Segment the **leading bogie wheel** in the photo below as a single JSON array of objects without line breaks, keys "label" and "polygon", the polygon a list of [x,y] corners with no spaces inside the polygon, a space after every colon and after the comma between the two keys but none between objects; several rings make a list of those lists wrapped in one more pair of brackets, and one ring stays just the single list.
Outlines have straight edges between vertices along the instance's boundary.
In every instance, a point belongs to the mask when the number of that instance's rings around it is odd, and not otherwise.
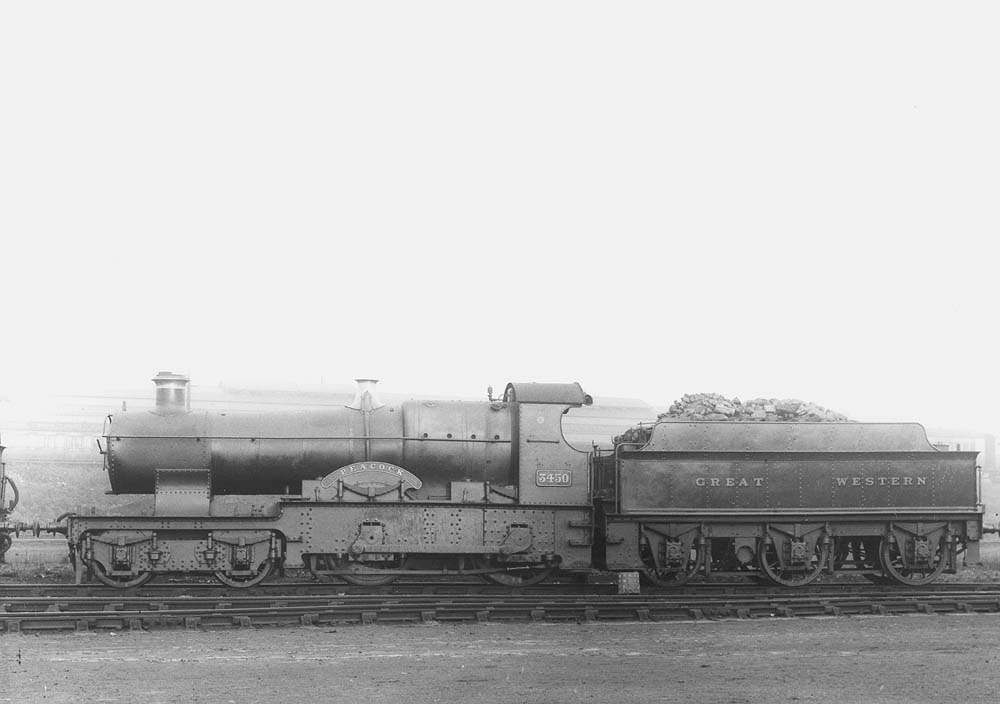
[{"label": "leading bogie wheel", "polygon": [[154,573],[150,571],[143,571],[135,575],[121,576],[108,574],[102,563],[95,561],[91,561],[89,565],[94,576],[102,583],[108,586],[120,589],[132,588],[144,585],[152,579]]}]

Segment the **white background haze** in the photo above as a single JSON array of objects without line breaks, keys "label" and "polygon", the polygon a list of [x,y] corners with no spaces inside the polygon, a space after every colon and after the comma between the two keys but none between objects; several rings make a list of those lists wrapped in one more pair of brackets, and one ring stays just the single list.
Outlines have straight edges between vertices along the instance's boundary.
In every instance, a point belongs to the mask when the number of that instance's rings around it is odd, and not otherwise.
[{"label": "white background haze", "polygon": [[915,420],[934,425],[998,433],[996,240],[1000,218],[1000,52],[992,3],[598,3],[56,2],[0,5],[0,301],[0,397],[145,385],[158,369],[187,372],[195,384],[299,385],[379,377],[385,390],[474,397],[510,381],[578,381],[594,396],[629,396],[660,406],[690,392],[806,399],[863,420]]}]

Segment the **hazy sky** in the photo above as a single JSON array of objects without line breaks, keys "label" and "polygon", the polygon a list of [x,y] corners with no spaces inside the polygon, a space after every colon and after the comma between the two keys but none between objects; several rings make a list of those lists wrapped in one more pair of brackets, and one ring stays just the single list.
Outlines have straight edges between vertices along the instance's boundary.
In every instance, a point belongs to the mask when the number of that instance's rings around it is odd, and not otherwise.
[{"label": "hazy sky", "polygon": [[142,385],[160,368],[188,372],[198,384],[293,385],[376,376],[387,390],[473,396],[509,381],[579,381],[593,395],[633,396],[661,406],[688,392],[805,398],[863,419],[898,419],[1000,432],[995,241],[1000,221],[1000,54],[993,3],[435,3],[5,2],[0,7],[0,396]]}]

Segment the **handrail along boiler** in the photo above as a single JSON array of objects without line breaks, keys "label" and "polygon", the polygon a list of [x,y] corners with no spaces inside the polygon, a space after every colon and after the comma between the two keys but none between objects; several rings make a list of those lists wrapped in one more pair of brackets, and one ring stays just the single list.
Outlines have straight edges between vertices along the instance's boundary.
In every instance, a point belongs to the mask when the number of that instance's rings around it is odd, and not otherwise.
[{"label": "handrail along boiler", "polygon": [[501,399],[478,402],[411,400],[396,404],[380,403],[373,380],[360,380],[355,400],[339,408],[259,413],[191,412],[187,377],[164,372],[156,376],[156,409],[109,416],[104,432],[105,464],[114,493],[154,495],[152,515],[69,517],[66,531],[80,581],[88,569],[104,583],[129,588],[162,573],[205,573],[238,588],[256,585],[278,567],[307,568],[317,576],[370,585],[387,583],[402,574],[477,574],[512,587],[534,583],[561,572],[639,571],[653,584],[676,586],[698,576],[757,573],[788,587],[808,583],[824,572],[848,569],[909,584],[924,584],[956,566],[961,549],[975,557],[983,526],[974,453],[935,451],[918,424],[656,423],[639,442],[616,442],[613,450],[586,452],[569,445],[562,432],[563,415],[593,401],[578,384],[510,383]]}]

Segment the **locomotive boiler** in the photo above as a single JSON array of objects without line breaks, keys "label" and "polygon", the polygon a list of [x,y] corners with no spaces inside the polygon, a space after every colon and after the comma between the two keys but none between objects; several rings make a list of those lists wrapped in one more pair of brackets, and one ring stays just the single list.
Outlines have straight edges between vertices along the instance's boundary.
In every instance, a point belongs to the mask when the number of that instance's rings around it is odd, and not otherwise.
[{"label": "locomotive boiler", "polygon": [[593,402],[578,384],[508,383],[502,398],[473,402],[416,400],[381,404],[372,380],[359,380],[356,399],[342,407],[294,412],[240,413],[191,411],[187,377],[163,372],[155,378],[157,404],[152,411],[118,413],[106,421],[102,449],[113,492],[153,494],[152,511],[122,516],[72,516],[65,527],[80,581],[88,570],[104,583],[119,587],[138,586],[158,573],[211,574],[229,586],[252,587],[278,568],[307,568],[318,578],[336,578],[358,584],[383,584],[403,575],[475,574],[511,586],[533,584],[555,573],[640,572],[648,582],[667,587],[721,575],[759,576],[777,584],[796,587],[838,570],[920,586],[956,569],[963,550],[975,562],[983,525],[975,453],[938,451],[918,424],[699,422],[660,421],[616,441],[612,450],[578,449],[567,442],[561,428],[565,413]]},{"label": "locomotive boiler", "polygon": [[[325,476],[333,468],[376,460],[402,467],[421,477],[421,487],[409,487],[411,499],[447,498],[451,480],[487,483],[497,492],[516,486],[513,405],[504,402],[408,401],[398,404],[383,404],[376,397],[373,380],[360,380],[355,401],[339,408],[306,411],[270,412],[266,414],[191,412],[187,400],[185,377],[162,373],[156,377],[158,402],[154,413],[119,413],[103,432],[107,440],[106,465],[114,494],[154,494],[158,471],[169,461],[170,469],[207,470],[212,494],[298,494],[303,482]],[[530,392],[551,402],[583,403],[587,400],[577,385],[539,385]]]}]

